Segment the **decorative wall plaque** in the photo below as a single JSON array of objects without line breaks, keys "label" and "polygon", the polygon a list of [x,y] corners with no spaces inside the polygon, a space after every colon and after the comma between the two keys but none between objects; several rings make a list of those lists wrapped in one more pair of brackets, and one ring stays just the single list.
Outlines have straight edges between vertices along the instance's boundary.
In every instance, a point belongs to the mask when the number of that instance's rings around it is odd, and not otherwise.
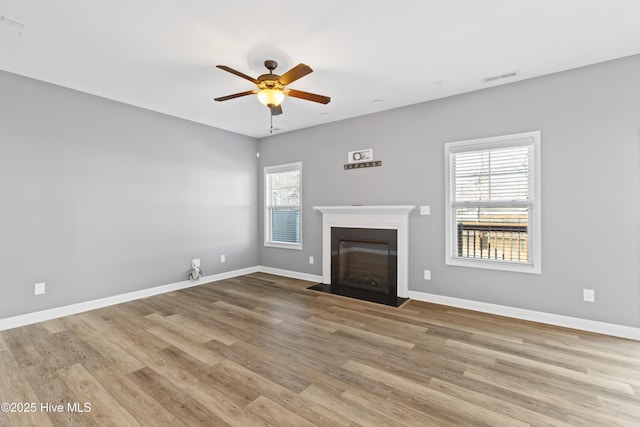
[{"label": "decorative wall plaque", "polygon": [[362,149],[359,150],[348,152],[348,158],[347,163],[355,163],[368,162],[373,161],[373,149]]}]

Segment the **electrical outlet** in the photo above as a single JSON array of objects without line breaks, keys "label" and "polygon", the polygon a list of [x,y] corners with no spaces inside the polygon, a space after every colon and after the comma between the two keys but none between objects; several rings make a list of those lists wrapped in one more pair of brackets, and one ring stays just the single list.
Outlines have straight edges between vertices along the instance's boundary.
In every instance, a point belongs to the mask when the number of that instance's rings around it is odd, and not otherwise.
[{"label": "electrical outlet", "polygon": [[421,206],[420,207],[420,215],[430,215],[430,205],[423,205]]},{"label": "electrical outlet", "polygon": [[220,256],[220,261],[221,263],[225,263],[226,261],[226,257],[224,254]]},{"label": "electrical outlet", "polygon": [[314,264],[314,258],[313,256],[309,256],[309,264]]},{"label": "electrical outlet", "polygon": [[192,262],[192,268],[199,268],[200,266],[200,259],[193,259]]},{"label": "electrical outlet", "polygon": [[592,289],[583,289],[583,300],[587,302],[595,302],[595,291]]},{"label": "electrical outlet", "polygon": [[431,280],[431,271],[429,270],[424,270],[424,280]]},{"label": "electrical outlet", "polygon": [[37,295],[45,294],[45,282],[40,282],[42,283],[36,283],[35,285],[34,294]]}]

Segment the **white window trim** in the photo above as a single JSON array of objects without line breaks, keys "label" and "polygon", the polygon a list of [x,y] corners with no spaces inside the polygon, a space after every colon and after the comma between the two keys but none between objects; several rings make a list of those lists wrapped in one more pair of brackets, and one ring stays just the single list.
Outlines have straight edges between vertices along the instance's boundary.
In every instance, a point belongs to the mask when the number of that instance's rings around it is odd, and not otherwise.
[{"label": "white window trim", "polygon": [[[460,266],[505,271],[538,274],[542,274],[541,227],[541,174],[540,149],[541,131],[532,131],[523,133],[445,143],[445,265]],[[464,259],[454,256],[453,230],[455,222],[450,195],[450,155],[452,151],[467,147],[475,146],[479,148],[490,148],[491,146],[508,145],[518,139],[533,139],[534,161],[533,169],[534,177],[534,191],[532,212],[529,218],[530,241],[531,263],[523,264],[494,260]]]},{"label": "white window trim", "polygon": [[[302,189],[302,162],[292,163],[265,167],[263,176],[264,182],[264,247],[270,247],[287,249],[302,250],[303,248],[303,211],[302,202],[303,198]],[[267,177],[269,174],[283,172],[293,171],[294,170],[300,170],[300,206],[294,206],[300,210],[300,243],[276,242],[271,240],[272,235],[271,224],[271,206],[268,205],[269,199],[269,185]],[[282,208],[287,206],[278,206]]]}]

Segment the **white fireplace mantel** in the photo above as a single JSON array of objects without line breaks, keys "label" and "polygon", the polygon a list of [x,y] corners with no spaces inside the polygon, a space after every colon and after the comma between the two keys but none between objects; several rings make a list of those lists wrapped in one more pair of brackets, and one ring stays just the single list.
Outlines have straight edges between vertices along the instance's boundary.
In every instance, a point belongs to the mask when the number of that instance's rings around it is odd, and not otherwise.
[{"label": "white fireplace mantel", "polygon": [[319,210],[323,215],[322,260],[323,283],[331,284],[331,227],[394,229],[397,230],[398,247],[397,260],[397,273],[398,297],[408,298],[408,240],[409,236],[408,217],[410,212],[415,209],[415,205],[391,205],[371,206],[358,205],[354,206],[314,206],[313,209]]}]

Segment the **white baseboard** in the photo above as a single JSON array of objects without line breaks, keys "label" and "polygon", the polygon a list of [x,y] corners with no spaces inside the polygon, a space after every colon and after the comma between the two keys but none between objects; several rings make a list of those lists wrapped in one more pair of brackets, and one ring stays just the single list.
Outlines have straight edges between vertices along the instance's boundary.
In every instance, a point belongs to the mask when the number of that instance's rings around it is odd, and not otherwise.
[{"label": "white baseboard", "polygon": [[462,299],[414,291],[408,291],[409,297],[416,300],[466,309],[508,317],[575,329],[635,340],[640,340],[640,328],[601,322],[542,312]]},{"label": "white baseboard", "polygon": [[2,319],[0,319],[0,331],[71,315],[92,310],[165,293],[200,285],[239,276],[259,272],[258,267],[250,267],[241,269],[203,277],[196,281],[190,281],[188,280],[127,293],[85,302],[69,305]]},{"label": "white baseboard", "polygon": [[258,266],[258,271],[270,274],[286,277],[309,281],[317,283],[321,283],[323,279],[321,275],[315,275],[293,271],[275,268],[262,266]]}]

